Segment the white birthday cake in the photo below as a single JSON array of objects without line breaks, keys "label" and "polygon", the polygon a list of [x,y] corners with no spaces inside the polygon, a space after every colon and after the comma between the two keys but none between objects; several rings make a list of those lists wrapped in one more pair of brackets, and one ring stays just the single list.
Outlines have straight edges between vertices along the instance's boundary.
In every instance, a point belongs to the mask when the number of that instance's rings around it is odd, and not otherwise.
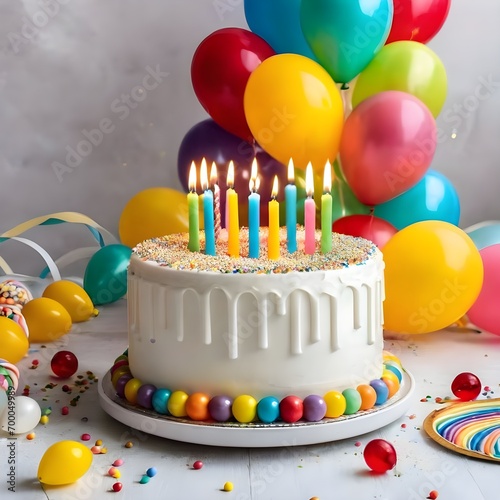
[{"label": "white birthday cake", "polygon": [[[383,333],[384,265],[381,252],[368,240],[333,233],[332,250],[324,255],[320,249],[320,231],[316,232],[317,251],[312,255],[304,253],[304,229],[297,229],[298,251],[289,255],[286,245],[286,228],[280,231],[280,259],[268,260],[263,243],[260,258],[228,257],[225,237],[217,239],[217,256],[188,251],[188,234],[172,235],[145,241],[135,248],[130,262],[128,278],[128,305],[129,347],[127,352],[115,360],[111,374],[117,394],[130,402],[161,413],[198,420],[234,420],[246,422],[258,420],[270,422],[269,405],[277,407],[276,419],[295,421],[308,415],[332,417],[369,408],[383,403],[397,391],[402,371],[399,361],[383,350]],[[240,230],[240,255],[247,255],[248,230]],[[261,242],[267,241],[267,228],[261,228]],[[308,402],[320,411],[308,412]],[[291,418],[285,407],[297,409]],[[204,246],[204,234],[200,231],[200,245]],[[227,407],[228,412],[220,411],[221,405]],[[233,402],[237,411],[230,412]]]}]

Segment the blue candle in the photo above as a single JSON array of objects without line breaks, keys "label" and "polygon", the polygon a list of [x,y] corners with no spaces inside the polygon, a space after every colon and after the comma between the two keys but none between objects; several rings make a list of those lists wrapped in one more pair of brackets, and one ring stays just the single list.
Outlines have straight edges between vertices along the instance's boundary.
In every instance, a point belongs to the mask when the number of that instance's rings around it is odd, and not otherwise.
[{"label": "blue candle", "polygon": [[260,196],[257,192],[259,183],[257,171],[257,163],[255,158],[252,164],[251,177],[249,182],[250,194],[248,198],[248,205],[249,239],[249,258],[258,258],[260,251],[260,238],[259,234],[260,228]]},{"label": "blue candle", "polygon": [[214,200],[213,193],[209,188],[207,166],[205,159],[203,158],[201,166],[200,177],[202,188],[204,192],[203,199],[203,210],[205,234],[205,254],[210,255],[216,255],[215,242],[214,217]]},{"label": "blue candle", "polygon": [[289,253],[294,253],[297,249],[296,231],[297,217],[297,211],[296,207],[297,201],[297,192],[295,183],[294,168],[293,160],[291,158],[288,165],[288,180],[289,184],[285,187],[286,222],[287,232],[287,248]]}]

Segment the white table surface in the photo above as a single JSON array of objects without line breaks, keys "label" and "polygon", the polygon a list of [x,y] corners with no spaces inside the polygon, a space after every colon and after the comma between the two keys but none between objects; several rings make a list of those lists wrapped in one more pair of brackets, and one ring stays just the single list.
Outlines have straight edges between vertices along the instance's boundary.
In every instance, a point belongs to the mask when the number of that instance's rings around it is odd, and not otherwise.
[{"label": "white table surface", "polygon": [[[106,498],[129,499],[146,498],[264,500],[354,499],[413,500],[426,498],[431,490],[439,491],[439,499],[496,500],[500,497],[500,469],[498,463],[468,458],[445,449],[432,441],[422,428],[424,418],[433,410],[441,407],[433,398],[451,396],[450,383],[457,374],[464,371],[473,372],[495,392],[490,397],[500,397],[500,337],[486,333],[452,330],[419,336],[392,336],[386,340],[386,348],[398,356],[417,381],[409,412],[401,418],[380,430],[350,439],[317,445],[263,449],[222,448],[188,444],[144,434],[112,419],[99,405],[97,383],[82,394],[76,407],[69,406],[71,412],[64,417],[60,411],[77,393],[68,395],[60,389],[65,382],[51,375],[50,358],[60,349],[72,350],[79,359],[79,375],[91,370],[98,378],[106,374],[114,359],[127,348],[125,299],[116,303],[101,307],[99,316],[87,322],[75,325],[70,333],[58,341],[43,348],[35,343],[26,358],[19,363],[22,376],[19,394],[26,383],[31,387],[30,395],[44,408],[52,408],[48,424],[35,427],[36,438],[30,442],[23,433],[16,439],[16,494],[24,500],[39,499],[97,499]],[[92,467],[77,483],[60,487],[42,487],[36,479],[38,464],[45,450],[54,442],[65,439],[79,440],[83,433],[91,434],[89,446],[101,438],[108,454],[94,455]],[[397,450],[398,462],[395,469],[382,475],[370,473],[361,454],[365,444],[378,437],[391,441]],[[0,433],[0,498],[9,498],[7,479],[7,446],[11,438]],[[110,491],[115,480],[106,473],[117,457],[125,461],[121,468],[123,489],[118,494]],[[159,472],[148,484],[138,484],[142,476],[153,465]],[[193,470],[191,466],[197,459],[205,462],[202,470]],[[226,480],[235,484],[232,492],[221,491]],[[58,387],[41,391],[49,382],[57,383]],[[29,369],[34,359],[40,360],[37,370]],[[123,446],[128,440],[135,444],[131,449]],[[420,402],[427,396],[432,396],[428,402]]]}]

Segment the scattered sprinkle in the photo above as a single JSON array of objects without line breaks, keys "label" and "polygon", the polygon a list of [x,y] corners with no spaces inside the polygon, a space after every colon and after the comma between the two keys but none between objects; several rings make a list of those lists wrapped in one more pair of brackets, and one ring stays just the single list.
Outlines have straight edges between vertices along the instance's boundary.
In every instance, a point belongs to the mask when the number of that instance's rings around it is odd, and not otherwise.
[{"label": "scattered sprinkle", "polygon": [[99,446],[92,446],[90,451],[94,454],[100,454],[101,452],[101,447]]},{"label": "scattered sprinkle", "polygon": [[129,441],[127,442],[126,442],[124,446],[126,447],[124,448],[132,448],[133,446],[133,442]]},{"label": "scattered sprinkle", "polygon": [[106,454],[108,451],[106,447],[102,447],[100,453],[102,454]]},{"label": "scattered sprinkle", "polygon": [[198,470],[202,468],[204,464],[203,463],[202,461],[198,460],[193,463],[193,469]]},{"label": "scattered sprinkle", "polygon": [[121,482],[117,482],[113,484],[112,488],[114,492],[118,492],[121,491],[123,486]]},{"label": "scattered sprinkle", "polygon": [[68,415],[69,413],[69,408],[66,406],[65,406],[61,408],[61,414],[64,415]]},{"label": "scattered sprinkle", "polygon": [[154,467],[149,467],[146,472],[147,476],[151,477],[151,478],[155,476],[157,473],[157,469]]},{"label": "scattered sprinkle", "polygon": [[81,435],[81,440],[84,441],[89,441],[91,438],[90,434],[86,433],[85,433]]},{"label": "scattered sprinkle", "polygon": [[35,435],[36,436],[34,432],[30,432],[32,433],[27,434],[26,438],[29,440],[31,440],[35,439]]},{"label": "scattered sprinkle", "polygon": [[49,417],[46,415],[42,415],[40,419],[40,423],[43,425],[46,425],[49,421]]},{"label": "scattered sprinkle", "polygon": [[110,467],[110,468],[108,471],[108,475],[114,477],[114,478],[118,478],[121,477],[121,473],[118,468],[114,467]]},{"label": "scattered sprinkle", "polygon": [[358,447],[360,447],[362,443],[360,441],[356,441],[358,442],[355,442],[355,446]]},{"label": "scattered sprinkle", "polygon": [[81,420],[83,422],[88,422],[88,417],[82,417]]},{"label": "scattered sprinkle", "polygon": [[141,484],[146,484],[150,481],[150,477],[146,475],[143,475],[140,481],[138,482]]},{"label": "scattered sprinkle", "polygon": [[223,491],[229,492],[233,490],[234,488],[234,486],[232,482],[225,482],[223,487]]},{"label": "scattered sprinkle", "polygon": [[436,490],[432,490],[427,498],[431,500],[436,500],[438,497],[438,492]]},{"label": "scattered sprinkle", "polygon": [[95,445],[98,446],[102,446],[103,442],[101,439],[97,439],[95,442]]},{"label": "scattered sprinkle", "polygon": [[116,459],[112,464],[113,466],[118,467],[122,465],[123,465],[124,462],[123,459]]},{"label": "scattered sprinkle", "polygon": [[401,428],[405,429],[407,426],[405,423],[402,423],[401,426]]}]

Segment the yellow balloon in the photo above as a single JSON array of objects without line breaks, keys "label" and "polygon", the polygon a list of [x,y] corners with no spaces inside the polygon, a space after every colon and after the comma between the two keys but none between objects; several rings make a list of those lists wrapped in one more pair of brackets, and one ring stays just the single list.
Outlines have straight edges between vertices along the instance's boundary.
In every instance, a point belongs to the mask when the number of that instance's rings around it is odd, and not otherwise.
[{"label": "yellow balloon", "polygon": [[188,215],[187,194],[176,190],[162,187],[154,187],[139,192],[128,201],[120,217],[119,224],[119,234],[122,244],[132,247],[146,239],[188,231]]},{"label": "yellow balloon", "polygon": [[392,331],[422,334],[435,331],[453,324],[469,310],[479,294],[483,283],[483,266],[481,256],[470,237],[456,226],[446,222],[432,220],[413,224],[396,233],[383,248],[383,254],[386,267],[385,272],[386,296],[384,307],[385,328]]},{"label": "yellow balloon", "polygon": [[0,316],[0,359],[4,359],[10,363],[15,364],[19,362],[26,354],[29,348],[29,342],[27,337],[21,326],[11,319],[4,316]]},{"label": "yellow balloon", "polygon": [[65,440],[57,442],[52,445],[46,450],[39,463],[37,476],[39,481],[44,484],[51,485],[61,485],[70,484],[76,481],[86,473],[92,464],[93,456],[89,448],[82,444],[76,441]]},{"label": "yellow balloon", "polygon": [[395,90],[409,93],[421,100],[429,109],[434,117],[438,116],[445,102],[447,94],[447,77],[445,67],[437,55],[428,47],[421,43],[413,41],[397,41],[384,46],[357,78],[353,92],[352,103],[354,107],[367,98],[383,91]]},{"label": "yellow balloon", "polygon": [[250,76],[244,94],[244,111],[250,129],[255,139],[266,152],[284,164],[288,164],[289,159],[293,158],[296,167],[305,169],[308,162],[312,162],[314,170],[322,175],[326,161],[333,161],[337,155],[343,126],[343,103],[338,89],[329,74],[316,62],[306,57],[295,54],[279,54],[264,60]]},{"label": "yellow balloon", "polygon": [[53,299],[46,297],[41,297],[29,301],[24,307],[22,311],[29,328],[30,336],[30,342],[51,342],[68,333],[72,326],[72,322],[70,314],[60,303]]},{"label": "yellow balloon", "polygon": [[65,280],[58,280],[47,286],[42,295],[44,297],[52,299],[58,302],[67,310],[71,317],[73,323],[86,321],[91,317],[96,316],[97,312],[87,292],[79,285],[71,281]]}]

